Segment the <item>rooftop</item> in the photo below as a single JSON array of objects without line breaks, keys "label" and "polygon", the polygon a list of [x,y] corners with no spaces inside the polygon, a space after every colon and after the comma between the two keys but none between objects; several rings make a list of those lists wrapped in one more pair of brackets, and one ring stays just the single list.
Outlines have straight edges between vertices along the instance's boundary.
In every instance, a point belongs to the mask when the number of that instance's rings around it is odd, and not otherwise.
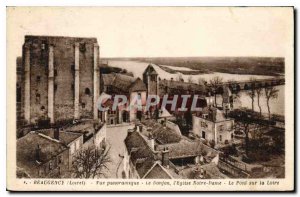
[{"label": "rooftop", "polygon": [[149,120],[143,120],[141,123],[147,127],[146,129],[143,129],[143,134],[147,136],[150,134],[152,134],[156,141],[160,144],[164,144],[177,143],[181,140],[181,136],[175,131],[153,120],[147,119]]},{"label": "rooftop", "polygon": [[[22,169],[31,177],[37,177],[37,173],[36,167],[37,167],[42,163],[44,163],[50,160],[64,151],[67,150],[67,146],[66,146],[62,143],[47,136],[33,131],[23,137],[18,139],[17,142],[17,166],[21,169]],[[36,156],[36,152],[38,145],[40,148],[40,158],[38,162]]]},{"label": "rooftop", "polygon": [[196,116],[207,120],[209,121],[216,122],[220,122],[228,120],[232,120],[231,119],[226,117],[224,112],[223,111],[218,109],[214,107],[206,107],[200,112],[196,113]]},{"label": "rooftop", "polygon": [[[168,147],[169,151],[169,158],[172,159],[184,158],[198,156],[199,154],[200,156],[203,149],[202,144],[200,141],[200,140],[193,141],[186,139],[182,138],[178,143],[169,144],[166,146]],[[159,150],[163,150],[164,147],[166,147],[165,145],[158,145],[157,149]]]},{"label": "rooftop", "polygon": [[[59,131],[59,141],[64,144],[67,145],[83,135],[84,134],[78,133],[62,131]],[[50,137],[51,138],[55,139],[54,136],[55,129],[43,129],[45,130],[41,130],[37,131],[37,132],[45,135]]]},{"label": "rooftop", "polygon": [[126,75],[117,73],[113,73],[109,74],[102,74],[102,75],[104,86],[112,86],[121,91],[117,93],[126,92],[141,91],[145,91],[147,90],[145,85],[141,79],[139,78],[135,78],[131,76]]},{"label": "rooftop", "polygon": [[82,41],[86,42],[97,43],[97,38],[93,37],[76,37],[58,36],[50,36],[32,35],[25,35],[25,42],[31,41],[35,41],[34,42],[39,40],[42,41],[57,42],[61,42],[63,40],[68,40],[72,42],[82,42]]},{"label": "rooftop", "polygon": [[136,169],[140,177],[143,177],[150,169],[153,165],[156,159],[157,159],[154,154],[153,152],[144,139],[138,132],[134,131],[129,133],[128,133],[127,137],[126,137],[124,142],[128,152],[131,156],[131,158],[130,156],[132,162],[136,167]]}]

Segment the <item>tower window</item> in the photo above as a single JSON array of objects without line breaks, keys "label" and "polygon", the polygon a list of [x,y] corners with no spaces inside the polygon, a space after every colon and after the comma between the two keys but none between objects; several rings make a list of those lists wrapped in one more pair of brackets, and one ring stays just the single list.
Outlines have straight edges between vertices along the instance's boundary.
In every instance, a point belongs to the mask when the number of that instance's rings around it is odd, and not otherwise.
[{"label": "tower window", "polygon": [[42,111],[46,109],[45,108],[43,105],[41,108]]},{"label": "tower window", "polygon": [[54,87],[54,91],[58,90],[57,89],[57,84],[55,84]]},{"label": "tower window", "polygon": [[139,91],[138,95],[138,99],[141,99],[141,93]]},{"label": "tower window", "polygon": [[89,88],[86,88],[85,90],[85,94],[88,95],[92,94],[91,93]]},{"label": "tower window", "polygon": [[82,103],[82,108],[85,108],[85,103]]},{"label": "tower window", "polygon": [[39,76],[36,77],[36,82],[40,83],[39,82],[41,81],[41,77]]},{"label": "tower window", "polygon": [[37,93],[36,96],[36,103],[39,104],[40,104],[40,97],[41,97],[39,93]]},{"label": "tower window", "polygon": [[84,43],[80,43],[80,48],[79,46],[80,51],[84,53],[86,50],[86,44]]},{"label": "tower window", "polygon": [[46,49],[46,44],[44,43],[41,44],[41,49],[44,50]]},{"label": "tower window", "polygon": [[156,75],[152,75],[151,77],[151,81],[157,82],[156,81]]},{"label": "tower window", "polygon": [[17,102],[21,102],[21,88],[19,84],[17,84]]}]

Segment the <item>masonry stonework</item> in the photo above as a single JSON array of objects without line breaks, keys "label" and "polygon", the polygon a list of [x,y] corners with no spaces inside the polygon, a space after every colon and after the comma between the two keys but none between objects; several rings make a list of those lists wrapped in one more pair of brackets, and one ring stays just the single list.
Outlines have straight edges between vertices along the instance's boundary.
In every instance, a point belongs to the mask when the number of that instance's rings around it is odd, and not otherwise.
[{"label": "masonry stonework", "polygon": [[42,119],[49,119],[51,123],[80,118],[97,118],[97,110],[94,109],[100,91],[94,89],[99,87],[100,77],[98,68],[99,58],[99,50],[96,38],[83,38],[61,37],[37,36],[25,36],[25,42],[23,46],[22,69],[24,73],[23,83],[24,91],[22,102],[25,120],[29,123],[35,123]]}]

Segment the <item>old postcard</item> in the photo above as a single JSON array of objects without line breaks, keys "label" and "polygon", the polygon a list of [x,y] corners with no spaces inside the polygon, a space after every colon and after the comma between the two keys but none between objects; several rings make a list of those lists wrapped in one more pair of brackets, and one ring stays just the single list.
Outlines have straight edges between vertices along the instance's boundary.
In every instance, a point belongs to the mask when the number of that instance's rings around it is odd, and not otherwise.
[{"label": "old postcard", "polygon": [[7,189],[13,191],[290,191],[294,189],[294,7],[7,7]]}]

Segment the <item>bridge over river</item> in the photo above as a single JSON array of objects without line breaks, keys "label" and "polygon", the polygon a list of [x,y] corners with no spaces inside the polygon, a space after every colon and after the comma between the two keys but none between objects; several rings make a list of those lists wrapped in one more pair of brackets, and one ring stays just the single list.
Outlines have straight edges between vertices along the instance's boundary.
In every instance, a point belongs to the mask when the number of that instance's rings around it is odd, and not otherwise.
[{"label": "bridge over river", "polygon": [[[251,89],[252,88],[261,88],[275,86],[284,85],[285,83],[285,78],[283,77],[273,77],[275,78],[260,79],[241,81],[231,81],[225,82],[218,84],[217,93],[223,92],[225,86],[226,87],[227,87],[234,91],[247,90]],[[212,87],[211,84],[207,84],[207,87]]]}]

